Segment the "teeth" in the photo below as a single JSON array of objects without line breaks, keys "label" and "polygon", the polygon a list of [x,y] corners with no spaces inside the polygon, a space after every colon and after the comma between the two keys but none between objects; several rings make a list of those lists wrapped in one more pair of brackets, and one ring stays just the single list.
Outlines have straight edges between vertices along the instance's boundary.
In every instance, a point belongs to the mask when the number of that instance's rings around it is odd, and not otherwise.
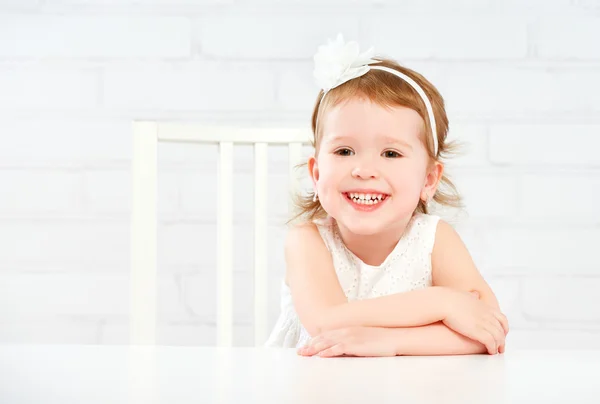
[{"label": "teeth", "polygon": [[369,194],[353,193],[349,193],[348,195],[355,203],[369,205],[376,204],[382,201],[385,197],[383,194]]}]

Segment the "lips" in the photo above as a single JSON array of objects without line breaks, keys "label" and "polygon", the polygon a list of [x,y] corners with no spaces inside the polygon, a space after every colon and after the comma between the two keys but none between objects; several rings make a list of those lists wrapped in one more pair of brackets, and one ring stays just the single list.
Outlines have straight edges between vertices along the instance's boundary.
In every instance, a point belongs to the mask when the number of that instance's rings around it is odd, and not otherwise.
[{"label": "lips", "polygon": [[377,204],[385,200],[389,196],[386,194],[373,192],[372,193],[349,192],[345,193],[347,198],[358,204],[368,205],[372,205]]},{"label": "lips", "polygon": [[388,199],[391,195],[374,190],[368,190],[364,191],[354,191],[344,192],[343,194],[345,198],[354,209],[358,211],[367,212],[373,211],[381,207]]}]

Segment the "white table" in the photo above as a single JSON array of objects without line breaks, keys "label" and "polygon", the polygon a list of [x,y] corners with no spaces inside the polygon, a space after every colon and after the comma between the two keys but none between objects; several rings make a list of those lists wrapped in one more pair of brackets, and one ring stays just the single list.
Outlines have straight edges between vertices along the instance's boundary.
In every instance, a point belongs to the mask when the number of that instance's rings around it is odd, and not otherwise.
[{"label": "white table", "polygon": [[338,358],[298,357],[293,349],[176,347],[81,346],[65,345],[46,346],[28,345],[0,345],[0,404],[38,403],[42,404],[131,403],[149,404],[262,403],[428,403],[600,403],[600,351],[510,351],[500,356],[486,356],[363,358]]}]

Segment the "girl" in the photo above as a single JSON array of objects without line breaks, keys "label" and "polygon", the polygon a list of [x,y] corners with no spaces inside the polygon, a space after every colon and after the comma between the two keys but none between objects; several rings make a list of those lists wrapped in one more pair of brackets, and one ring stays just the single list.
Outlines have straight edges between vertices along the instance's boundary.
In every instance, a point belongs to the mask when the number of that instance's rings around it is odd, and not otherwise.
[{"label": "girl", "polygon": [[345,43],[341,35],[335,41],[320,47],[315,59],[315,76],[321,88],[312,117],[314,155],[308,161],[308,169],[314,188],[314,194],[298,201],[301,220],[289,229],[285,248],[286,274],[282,292],[281,313],[266,346],[296,347],[300,355],[341,356],[442,355],[446,354],[503,353],[508,330],[507,318],[500,312],[495,295],[479,273],[461,239],[449,224],[428,213],[431,199],[442,205],[459,206],[460,199],[446,176],[441,159],[451,148],[446,141],[448,122],[442,98],[434,86],[419,74],[389,59],[372,56],[372,49],[360,55],[356,42]]}]

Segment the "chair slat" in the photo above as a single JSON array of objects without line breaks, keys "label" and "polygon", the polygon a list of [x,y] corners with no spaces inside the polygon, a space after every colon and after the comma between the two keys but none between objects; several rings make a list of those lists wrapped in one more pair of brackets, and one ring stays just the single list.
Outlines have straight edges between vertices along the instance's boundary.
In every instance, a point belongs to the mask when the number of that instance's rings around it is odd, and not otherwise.
[{"label": "chair slat", "polygon": [[[156,344],[157,260],[157,142],[219,144],[219,164],[217,232],[217,346],[233,346],[233,149],[235,144],[253,144],[255,152],[255,171],[254,288],[255,345],[263,345],[267,335],[268,246],[267,231],[268,148],[269,144],[289,145],[289,190],[294,193],[298,188],[297,174],[294,167],[302,160],[302,145],[310,143],[310,132],[304,129],[292,128],[228,127],[206,126],[196,123],[160,122],[134,122],[132,174],[131,264],[130,341],[135,344]],[[291,213],[294,206],[290,203],[288,207]]]},{"label": "chair slat", "polygon": [[254,341],[256,346],[263,345],[266,339],[267,317],[268,310],[267,305],[267,290],[268,286],[267,269],[268,264],[267,259],[267,204],[268,198],[267,194],[268,190],[268,147],[267,143],[255,143],[254,148],[255,173],[254,192],[254,294]]},{"label": "chair slat", "polygon": [[217,286],[217,346],[232,346],[233,338],[233,294],[233,209],[233,142],[220,142],[219,147],[219,155],[218,222],[218,263]]},{"label": "chair slat", "polygon": [[158,141],[156,124],[151,122],[134,122],[133,127],[132,184],[131,240],[130,273],[130,334],[129,338],[131,344],[156,344],[156,339],[157,257],[157,145]]},{"label": "chair slat", "polygon": [[211,143],[230,142],[237,144],[253,144],[259,142],[274,144],[287,144],[291,142],[309,142],[309,138],[310,132],[302,129],[282,128],[267,127],[267,128],[254,127],[250,128],[246,127],[208,126],[199,126],[191,124],[170,122],[170,123],[159,123],[159,141]]}]

